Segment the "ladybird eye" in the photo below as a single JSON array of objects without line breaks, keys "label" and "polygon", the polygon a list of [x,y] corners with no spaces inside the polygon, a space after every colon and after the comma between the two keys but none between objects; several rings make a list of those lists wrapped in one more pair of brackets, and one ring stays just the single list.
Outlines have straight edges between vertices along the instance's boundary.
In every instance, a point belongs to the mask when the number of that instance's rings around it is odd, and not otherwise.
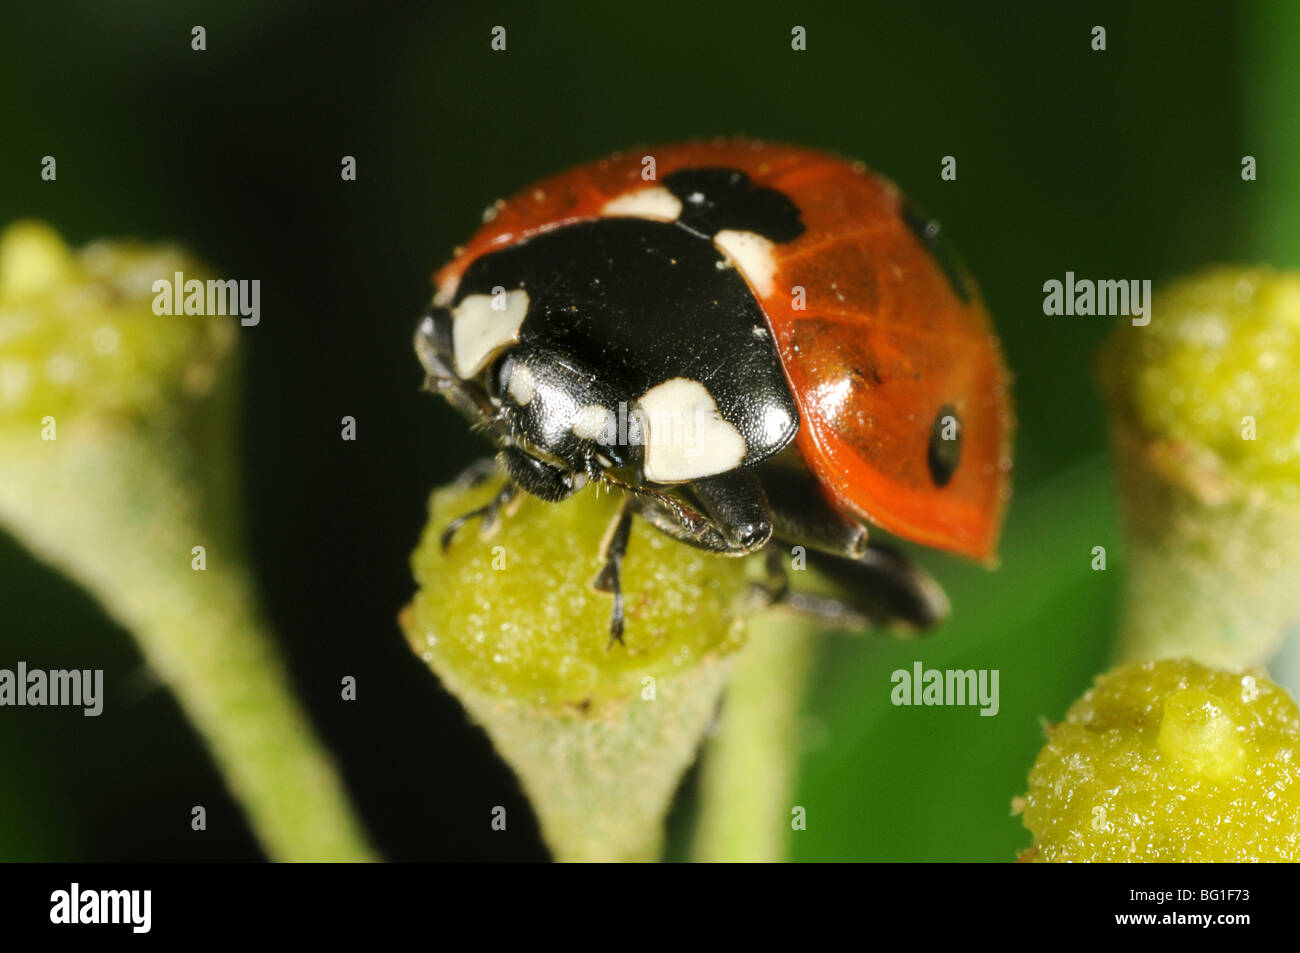
[{"label": "ladybird eye", "polygon": [[955,408],[950,405],[944,405],[937,414],[932,425],[927,455],[927,461],[931,477],[936,486],[943,487],[950,481],[960,462],[962,446],[963,429]]},{"label": "ladybird eye", "polygon": [[484,378],[489,393],[498,397],[503,394],[508,383],[509,355],[500,355],[489,365]]}]

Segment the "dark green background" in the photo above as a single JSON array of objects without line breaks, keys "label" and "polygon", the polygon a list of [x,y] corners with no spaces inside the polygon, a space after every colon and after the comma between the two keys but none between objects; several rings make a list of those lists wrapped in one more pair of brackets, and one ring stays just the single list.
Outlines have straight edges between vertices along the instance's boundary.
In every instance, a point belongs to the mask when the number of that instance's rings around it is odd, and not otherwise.
[{"label": "dark green background", "polygon": [[[795,800],[809,809],[809,830],[791,837],[796,859],[1008,860],[1028,839],[1008,810],[1041,741],[1041,719],[1057,717],[1104,665],[1122,575],[1101,408],[1091,380],[1091,354],[1115,319],[1044,317],[1041,283],[1070,269],[1082,276],[1161,279],[1215,261],[1268,256],[1269,171],[1295,158],[1251,106],[1250,10],[1185,3],[1009,6],[1005,4],[480,4],[473,12],[432,5],[229,2],[167,3],[41,3],[7,7],[0,43],[0,222],[38,216],[78,243],[111,235],[182,241],[226,275],[262,280],[262,325],[241,331],[247,373],[243,432],[254,566],[301,692],[383,851],[393,859],[537,859],[546,856],[510,773],[401,641],[394,618],[414,588],[406,561],[423,523],[426,493],[484,450],[446,406],[423,394],[409,339],[433,270],[476,226],[484,206],[535,178],[624,147],[734,132],[822,147],[865,159],[941,220],[982,285],[1014,371],[1019,420],[1016,486],[1000,571],[993,576],[938,555],[924,557],[954,599],[954,621],[921,644],[828,637],[811,689],[804,768]],[[253,859],[261,854],[172,698],[152,681],[131,642],[84,594],[0,536],[0,665],[105,667],[109,700],[100,719],[56,709],[0,709],[0,859]],[[931,667],[999,668],[1002,711],[892,708],[888,673],[917,659]],[[1240,157],[1258,156],[1262,182],[1241,182]],[[190,805],[208,805],[209,831],[190,832]],[[490,832],[488,809],[507,805],[510,831]],[[1112,551],[1107,573],[1089,571],[1092,546]],[[357,676],[359,701],[339,701],[339,678]],[[358,418],[358,442],[339,441],[340,416]],[[359,181],[340,182],[342,155],[358,157]],[[507,26],[508,52],[490,52],[489,29]],[[940,156],[958,157],[957,182],[939,180]],[[794,23],[808,28],[808,52],[789,50]],[[58,182],[39,180],[40,158],[57,157]],[[207,52],[190,51],[191,25],[207,27]],[[1108,51],[1090,50],[1092,25],[1107,26]],[[689,819],[689,796],[673,819],[679,838]]]}]

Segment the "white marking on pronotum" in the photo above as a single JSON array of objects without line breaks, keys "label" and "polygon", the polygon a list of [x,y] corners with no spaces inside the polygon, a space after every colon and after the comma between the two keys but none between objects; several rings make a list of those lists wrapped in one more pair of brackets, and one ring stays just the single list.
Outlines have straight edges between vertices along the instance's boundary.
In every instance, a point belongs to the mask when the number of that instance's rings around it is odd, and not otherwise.
[{"label": "white marking on pronotum", "polygon": [[746,451],[745,441],[739,431],[722,417],[712,396],[701,382],[679,377],[664,382],[648,390],[637,402],[646,422],[644,473],[647,480],[660,483],[678,483],[733,470],[743,461]]},{"label": "white marking on pronotum", "polygon": [[457,373],[463,380],[478,373],[496,353],[506,346],[518,340],[520,328],[528,311],[529,299],[523,288],[506,292],[506,306],[500,310],[493,309],[493,295],[467,295],[453,310],[453,350]]},{"label": "white marking on pronotum", "polygon": [[587,440],[599,440],[613,416],[611,411],[599,405],[591,404],[580,408],[575,415],[571,428],[574,435],[580,439]]},{"label": "white marking on pronotum", "polygon": [[602,214],[608,216],[623,216],[647,218],[664,221],[674,221],[679,217],[682,210],[681,202],[667,189],[661,186],[654,186],[624,194],[606,203],[602,210]]},{"label": "white marking on pronotum", "polygon": [[507,387],[508,392],[519,406],[527,406],[534,397],[536,390],[536,384],[534,376],[527,366],[521,364],[513,368]]},{"label": "white marking on pronotum", "polygon": [[721,230],[714,237],[714,245],[726,254],[734,266],[743,274],[754,289],[762,296],[771,295],[776,267],[772,242],[760,235],[747,231]]}]

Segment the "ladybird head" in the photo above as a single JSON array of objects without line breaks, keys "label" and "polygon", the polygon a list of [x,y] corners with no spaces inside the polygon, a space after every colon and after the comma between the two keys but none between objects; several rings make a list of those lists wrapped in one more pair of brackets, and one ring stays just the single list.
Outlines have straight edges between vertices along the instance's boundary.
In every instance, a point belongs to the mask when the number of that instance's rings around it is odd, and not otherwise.
[{"label": "ladybird head", "polygon": [[429,375],[429,387],[442,393],[479,428],[487,431],[498,447],[500,460],[514,482],[531,494],[553,502],[566,498],[606,470],[639,463],[636,418],[622,430],[631,430],[632,440],[620,443],[615,389],[573,357],[557,349],[519,342],[495,354],[469,378],[462,377],[463,363],[458,364],[452,334],[453,316],[446,308],[433,307],[416,334],[416,349]]},{"label": "ladybird head", "polygon": [[495,411],[490,424],[501,448],[502,461],[516,483],[532,494],[551,500],[564,498],[598,476],[604,469],[632,464],[629,446],[618,446],[615,390],[598,375],[568,355],[549,348],[521,345],[504,352],[485,375],[485,388]]}]

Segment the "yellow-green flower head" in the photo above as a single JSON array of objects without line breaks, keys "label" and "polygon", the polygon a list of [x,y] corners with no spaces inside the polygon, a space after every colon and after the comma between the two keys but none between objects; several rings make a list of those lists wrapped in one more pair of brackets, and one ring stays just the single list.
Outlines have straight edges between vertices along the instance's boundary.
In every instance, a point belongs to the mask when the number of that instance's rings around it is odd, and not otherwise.
[{"label": "yellow-green flower head", "polygon": [[22,221],[0,233],[0,428],[37,430],[47,415],[60,421],[81,417],[152,417],[187,399],[209,393],[223,358],[233,350],[238,318],[154,314],[154,282],[181,272],[188,278],[201,276],[197,264],[176,247],[100,241],[73,252],[48,225]]},{"label": "yellow-green flower head", "polygon": [[488,538],[481,537],[477,521],[463,528],[447,553],[442,552],[439,537],[449,520],[486,503],[501,484],[493,481],[472,490],[448,489],[434,493],[430,522],[411,563],[420,588],[403,623],[411,647],[443,678],[498,699],[563,710],[639,698],[657,682],[738,649],[744,642],[743,619],[750,590],[744,560],[712,556],[669,539],[641,520],[635,521],[623,572],[627,627],[623,645],[610,645],[611,596],[591,587],[601,565],[600,540],[617,511],[618,497],[591,486],[563,503],[553,504],[525,497]]},{"label": "yellow-green flower head", "polygon": [[1196,456],[1203,465],[1209,460],[1219,477],[1288,501],[1300,501],[1300,274],[1276,272],[1270,269],[1220,267],[1177,282],[1157,293],[1148,327],[1124,327],[1109,344],[1102,365],[1103,383],[1117,409],[1146,436],[1167,442],[1170,453]]},{"label": "yellow-green flower head", "polygon": [[1124,665],[1103,676],[1069,711],[1064,722],[1054,727],[1029,776],[1029,790],[1024,802],[1024,822],[1035,837],[1026,859],[1054,862],[1300,861],[1300,710],[1282,689],[1260,674],[1220,672],[1183,659]]}]

